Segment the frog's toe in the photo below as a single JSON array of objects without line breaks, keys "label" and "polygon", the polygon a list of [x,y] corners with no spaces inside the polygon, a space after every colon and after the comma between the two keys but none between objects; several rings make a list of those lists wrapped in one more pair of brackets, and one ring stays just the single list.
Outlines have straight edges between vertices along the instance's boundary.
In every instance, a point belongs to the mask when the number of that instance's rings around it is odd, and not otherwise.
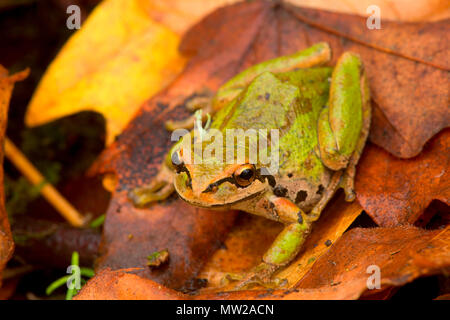
[{"label": "frog's toe", "polygon": [[349,202],[353,202],[356,198],[356,195],[354,190],[352,189],[346,189],[344,190],[345,194],[345,201]]},{"label": "frog's toe", "polygon": [[261,286],[265,288],[272,289],[283,287],[287,284],[287,280],[278,278],[264,277],[256,273],[251,272],[247,274],[235,285],[234,290],[242,290],[249,289],[255,286]]}]

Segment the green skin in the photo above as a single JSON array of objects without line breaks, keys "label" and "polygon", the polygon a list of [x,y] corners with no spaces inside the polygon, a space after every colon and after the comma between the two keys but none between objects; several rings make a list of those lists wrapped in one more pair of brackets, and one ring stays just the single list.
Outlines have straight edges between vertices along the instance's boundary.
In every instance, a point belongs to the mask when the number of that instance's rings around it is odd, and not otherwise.
[{"label": "green skin", "polygon": [[[166,197],[175,189],[181,198],[195,206],[225,210],[236,209],[262,216],[285,224],[285,228],[278,236],[263,257],[262,263],[249,272],[241,275],[228,275],[227,279],[241,281],[235,288],[243,288],[255,283],[270,287],[280,285],[279,279],[272,279],[273,273],[290,263],[299,252],[314,222],[339,187],[344,188],[347,202],[355,199],[353,188],[355,168],[367,138],[371,118],[369,90],[360,58],[355,54],[347,52],[340,57],[334,69],[321,66],[330,60],[331,52],[327,43],[319,43],[307,49],[288,56],[279,57],[251,67],[234,77],[221,87],[212,99],[206,99],[205,109],[215,113],[211,127],[224,133],[228,129],[279,129],[279,170],[270,176],[261,175],[260,170],[263,166],[259,163],[254,164],[255,177],[245,187],[236,181],[236,172],[248,163],[224,164],[213,157],[202,164],[183,164],[178,166],[175,174],[171,159],[176,151],[183,162],[188,163],[180,153],[181,141],[172,148],[159,174],[150,185],[132,190],[129,196],[136,206],[143,206]],[[178,127],[172,122],[171,127]]]}]

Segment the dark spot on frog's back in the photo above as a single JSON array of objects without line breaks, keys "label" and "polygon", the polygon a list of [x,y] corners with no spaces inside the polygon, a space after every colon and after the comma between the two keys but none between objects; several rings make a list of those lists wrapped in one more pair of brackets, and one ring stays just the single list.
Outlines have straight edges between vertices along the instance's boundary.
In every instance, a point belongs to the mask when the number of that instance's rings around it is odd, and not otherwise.
[{"label": "dark spot on frog's back", "polygon": [[270,99],[270,93],[266,93],[265,95],[265,99],[268,100]]},{"label": "dark spot on frog's back", "polygon": [[284,187],[280,185],[277,185],[273,190],[274,194],[279,197],[285,197],[287,193],[287,189]]},{"label": "dark spot on frog's back", "polygon": [[276,182],[275,178],[271,175],[264,175],[259,178],[262,182],[265,178],[266,179],[271,187],[274,188],[276,184]]},{"label": "dark spot on frog's back", "polygon": [[298,203],[305,201],[307,197],[308,196],[307,191],[303,190],[301,190],[297,193],[296,197],[295,202]]}]

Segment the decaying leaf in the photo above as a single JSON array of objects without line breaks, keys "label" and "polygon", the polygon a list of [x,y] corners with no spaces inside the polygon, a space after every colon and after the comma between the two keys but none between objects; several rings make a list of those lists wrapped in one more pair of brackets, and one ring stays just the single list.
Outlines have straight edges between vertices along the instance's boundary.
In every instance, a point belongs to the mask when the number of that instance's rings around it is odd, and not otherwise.
[{"label": "decaying leaf", "polygon": [[131,273],[134,270],[127,270],[113,271],[106,269],[97,274],[89,281],[89,285],[84,286],[81,292],[75,298],[75,300],[155,300],[167,300],[182,299],[186,296],[181,293],[163,286],[151,280],[143,278]]},{"label": "decaying leaf", "polygon": [[[5,132],[7,123],[8,107],[11,95],[15,82],[23,80],[28,76],[29,70],[23,71],[10,76],[5,68],[0,65],[0,143],[3,147],[5,137]],[[5,210],[5,199],[3,181],[3,169],[0,172],[0,286],[1,284],[1,274],[7,262],[11,257],[14,249],[14,244],[12,239],[10,227],[7,214]],[[2,146],[0,154],[0,163],[3,168],[3,148]]]},{"label": "decaying leaf", "polygon": [[[167,203],[155,205],[148,209],[135,209],[129,203],[125,191],[115,195],[108,211],[103,233],[103,239],[100,249],[101,257],[97,263],[97,271],[109,267],[113,269],[132,268],[140,268],[137,274],[154,280],[170,288],[185,290],[188,282],[194,279],[205,263],[205,258],[211,255],[220,245],[232,224],[234,217],[232,212],[222,213],[198,209],[188,205],[179,200],[173,199]],[[170,260],[156,269],[150,269],[147,265],[147,255],[166,247],[170,254]]]},{"label": "decaying leaf", "polygon": [[[442,273],[446,274],[450,269],[450,227],[448,226],[443,229],[428,231],[410,226],[401,226],[393,228],[354,229],[344,235],[339,242],[316,263],[310,271],[298,284],[298,289],[317,288],[331,285],[342,286],[353,291],[358,291],[362,292],[367,290],[368,277],[378,268],[380,272],[380,282],[381,288],[389,286],[399,286],[409,282],[419,276]],[[356,289],[350,289],[353,285]]]},{"label": "decaying leaf", "polygon": [[447,129],[431,139],[421,154],[411,159],[398,159],[376,146],[368,145],[359,163],[356,181],[356,189],[357,197],[363,207],[379,226],[393,226],[401,224],[414,224],[432,200],[439,200],[449,205],[450,193],[450,176],[448,170],[450,166],[450,130]]},{"label": "decaying leaf", "polygon": [[78,32],[73,35],[50,66],[41,81],[30,103],[25,120],[27,125],[34,126],[77,112],[86,110],[97,111],[105,116],[107,129],[107,144],[111,143],[122,130],[130,118],[144,101],[172,81],[176,74],[183,68],[184,60],[178,53],[179,36],[166,27],[151,20],[140,5],[141,1],[106,0],[99,5],[89,17]]},{"label": "decaying leaf", "polygon": [[110,271],[103,271],[87,284],[76,299],[235,299],[239,300],[258,299],[356,299],[366,292],[378,292],[377,288],[369,289],[367,285],[369,277],[374,274],[375,268],[379,268],[381,290],[391,287],[397,287],[405,284],[421,276],[450,272],[450,227],[439,230],[429,231],[413,227],[400,226],[392,228],[353,229],[348,232],[334,244],[328,252],[321,256],[312,268],[294,288],[287,290],[258,290],[225,292],[219,293],[215,292],[189,296],[161,287],[149,280],[130,274],[128,270]]}]

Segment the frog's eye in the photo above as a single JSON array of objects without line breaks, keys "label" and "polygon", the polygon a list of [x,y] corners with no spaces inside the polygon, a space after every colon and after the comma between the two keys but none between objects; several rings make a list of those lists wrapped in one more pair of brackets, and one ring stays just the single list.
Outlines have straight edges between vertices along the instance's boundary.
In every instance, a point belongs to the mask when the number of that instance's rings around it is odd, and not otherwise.
[{"label": "frog's eye", "polygon": [[238,168],[234,173],[234,178],[237,184],[243,187],[245,187],[249,185],[254,181],[255,177],[255,170],[254,166],[250,164],[246,164]]}]

